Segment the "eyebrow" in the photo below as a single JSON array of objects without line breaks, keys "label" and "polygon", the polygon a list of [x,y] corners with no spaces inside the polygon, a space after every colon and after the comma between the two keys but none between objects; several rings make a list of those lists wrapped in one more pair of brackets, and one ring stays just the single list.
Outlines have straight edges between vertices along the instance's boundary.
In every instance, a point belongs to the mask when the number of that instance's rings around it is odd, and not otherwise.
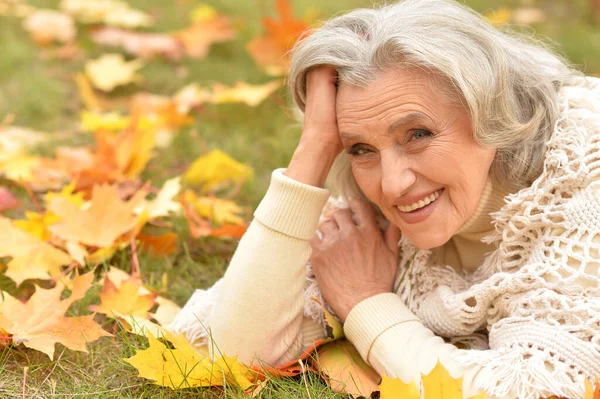
[{"label": "eyebrow", "polygon": [[[421,112],[413,112],[400,118],[391,124],[389,126],[387,130],[390,135],[392,133],[400,127],[411,123],[417,121],[425,120],[430,119],[426,115]],[[340,132],[340,136],[346,139],[358,139],[362,138],[362,135],[343,132]]]}]

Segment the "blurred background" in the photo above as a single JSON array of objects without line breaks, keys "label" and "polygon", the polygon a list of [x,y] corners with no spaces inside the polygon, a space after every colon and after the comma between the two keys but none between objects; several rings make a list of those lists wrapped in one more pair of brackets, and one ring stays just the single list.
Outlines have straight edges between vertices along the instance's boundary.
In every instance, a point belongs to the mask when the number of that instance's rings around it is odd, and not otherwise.
[{"label": "blurred background", "polygon": [[[106,53],[124,53],[127,59],[140,58],[123,50],[123,46],[103,46],[91,39],[90,32],[98,26],[75,15],[76,31],[72,39],[41,44],[32,39],[32,34],[24,26],[24,16],[14,16],[16,7],[28,4],[37,8],[61,10],[59,0],[0,0],[0,121],[10,114],[12,124],[42,131],[56,137],[41,150],[51,151],[52,146],[89,140],[92,136],[81,134],[81,112],[84,107],[74,76],[85,69],[85,63]],[[238,81],[260,84],[273,80],[248,49],[248,43],[266,33],[264,18],[279,19],[275,0],[227,0],[202,2],[191,0],[129,0],[128,5],[149,14],[153,23],[130,28],[136,31],[162,33],[183,30],[190,26],[190,18],[199,5],[206,4],[228,19],[235,33],[231,40],[215,41],[204,58],[182,57],[174,61],[162,56],[148,57],[138,72],[140,78],[136,83],[124,85],[98,95],[110,103],[110,109],[123,108],[124,100],[140,91],[161,95],[171,95],[184,86],[193,82],[205,87],[217,83],[231,85]],[[285,166],[294,148],[299,132],[287,109],[288,97],[284,89],[279,89],[270,99],[252,107],[242,104],[204,104],[195,116],[192,124],[181,129],[184,133],[175,136],[172,144],[153,159],[144,173],[145,178],[166,178],[181,169],[182,165],[211,148],[220,148],[239,160],[256,168],[256,181],[244,189],[243,200],[255,206],[267,186],[269,173],[273,168]],[[508,23],[539,37],[547,37],[562,46],[561,51],[589,75],[600,74],[600,6],[596,0],[467,0],[466,4],[483,13],[498,25]],[[355,7],[369,7],[372,2],[363,0],[290,0],[294,18],[308,26]]]}]

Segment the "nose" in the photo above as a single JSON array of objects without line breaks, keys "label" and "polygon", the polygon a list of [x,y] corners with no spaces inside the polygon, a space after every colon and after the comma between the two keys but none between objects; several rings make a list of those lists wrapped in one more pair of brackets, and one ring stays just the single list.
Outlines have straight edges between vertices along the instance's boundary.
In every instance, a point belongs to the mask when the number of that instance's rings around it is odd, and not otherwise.
[{"label": "nose", "polygon": [[410,161],[406,155],[400,153],[398,149],[392,147],[381,152],[381,185],[382,193],[390,202],[407,192],[407,190],[415,184],[416,180],[416,174],[412,169]]}]

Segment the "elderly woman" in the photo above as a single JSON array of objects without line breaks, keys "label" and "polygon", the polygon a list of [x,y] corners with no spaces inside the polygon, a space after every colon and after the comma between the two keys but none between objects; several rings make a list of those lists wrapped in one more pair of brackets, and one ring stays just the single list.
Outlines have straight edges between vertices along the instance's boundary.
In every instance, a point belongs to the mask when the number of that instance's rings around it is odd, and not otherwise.
[{"label": "elderly woman", "polygon": [[[171,326],[198,344],[206,343],[208,326],[219,350],[247,362],[258,359],[273,364],[288,362],[325,335],[323,315],[311,297],[320,296],[344,324],[344,332],[366,361],[382,374],[408,381],[430,371],[438,360],[455,376],[462,376],[466,396],[485,390],[489,398],[583,397],[585,379],[600,378],[600,80],[581,76],[539,43],[494,29],[477,14],[450,0],[407,0],[377,9],[362,9],[334,18],[298,44],[294,51],[289,84],[295,101],[304,113],[303,134],[287,169],[274,170],[271,184],[223,279],[207,291],[197,291]],[[343,199],[328,201],[331,192],[323,187],[327,175],[329,189]]]}]

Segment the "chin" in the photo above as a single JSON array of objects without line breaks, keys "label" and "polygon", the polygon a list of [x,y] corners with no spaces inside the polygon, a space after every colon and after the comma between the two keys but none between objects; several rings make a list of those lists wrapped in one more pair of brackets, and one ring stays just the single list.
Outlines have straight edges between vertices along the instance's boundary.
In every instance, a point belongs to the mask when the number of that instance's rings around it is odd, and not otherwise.
[{"label": "chin", "polygon": [[403,233],[409,240],[409,241],[419,249],[423,250],[427,250],[442,246],[448,242],[452,236],[439,231],[435,233],[421,231],[416,233]]}]

